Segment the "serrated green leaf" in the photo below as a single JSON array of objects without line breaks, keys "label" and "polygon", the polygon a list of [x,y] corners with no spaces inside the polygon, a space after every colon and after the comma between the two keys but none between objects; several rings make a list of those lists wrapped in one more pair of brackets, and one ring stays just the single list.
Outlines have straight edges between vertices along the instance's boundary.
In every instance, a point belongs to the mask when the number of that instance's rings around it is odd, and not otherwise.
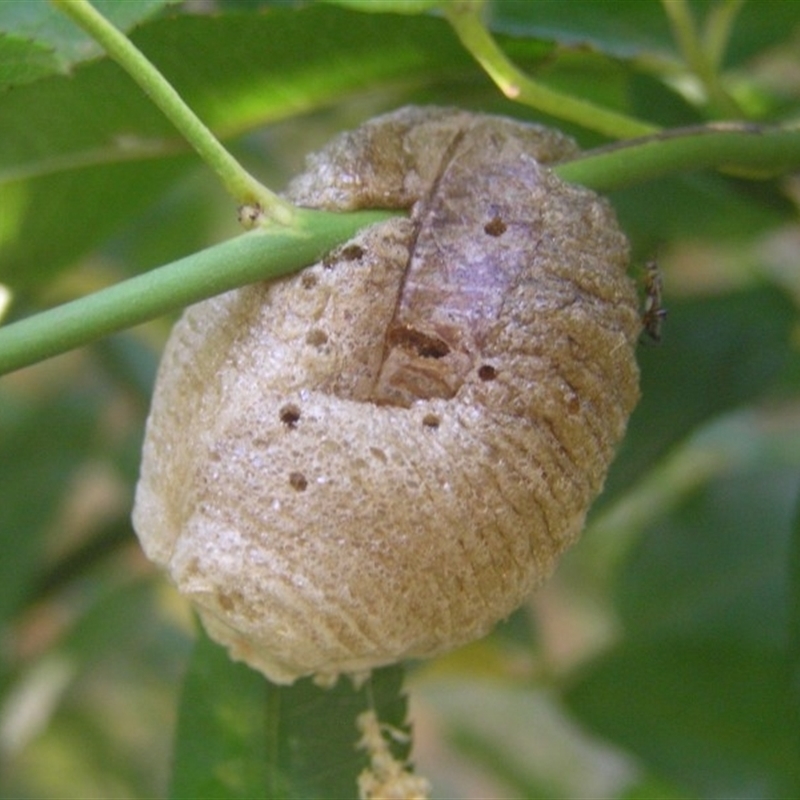
[{"label": "serrated green leaf", "polygon": [[24,84],[53,73],[56,69],[52,50],[42,43],[5,33],[0,33],[0,85],[11,86]]},{"label": "serrated green leaf", "polygon": [[[101,54],[101,48],[46,0],[11,0],[0,4],[0,88],[18,85],[54,73],[68,71],[73,65]],[[121,30],[126,31],[158,12],[165,6],[179,0],[93,0],[94,7]]]},{"label": "serrated green leaf", "polygon": [[[360,735],[356,727],[356,715],[373,707],[381,722],[406,731],[406,702],[401,690],[403,670],[398,666],[377,670],[359,690],[343,678],[331,689],[322,689],[306,678],[290,686],[276,686],[247,666],[231,661],[226,651],[200,634],[182,692],[171,793],[172,798],[195,798],[292,800],[303,798],[342,800],[357,796],[356,777],[367,764],[366,755],[355,748]],[[402,758],[407,755],[407,745],[396,756]]]}]

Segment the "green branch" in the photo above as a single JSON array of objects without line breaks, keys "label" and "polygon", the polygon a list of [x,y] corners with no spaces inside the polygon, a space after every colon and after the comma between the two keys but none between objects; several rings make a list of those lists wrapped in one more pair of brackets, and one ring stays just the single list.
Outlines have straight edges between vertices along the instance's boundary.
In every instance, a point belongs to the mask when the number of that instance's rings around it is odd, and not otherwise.
[{"label": "green branch", "polygon": [[716,123],[711,125],[671,130],[637,140],[632,140],[585,152],[575,158],[555,166],[554,170],[563,180],[581,184],[600,192],[606,192],[673,174],[707,168],[717,168],[743,177],[760,178],[786,173],[800,168],[800,124],[771,126],[737,123]]},{"label": "green branch", "polygon": [[327,251],[350,238],[362,227],[392,216],[391,212],[363,212],[346,214],[297,210],[303,226],[298,229],[258,229],[97,292],[0,328],[0,375],[37,362],[199,301],[245,284],[284,275],[316,261]]},{"label": "green branch", "polygon": [[243,210],[241,221],[248,229],[262,223],[262,216],[284,225],[294,225],[296,211],[293,205],[271,191],[246,171],[196,115],[159,71],[133,44],[128,38],[107,20],[86,0],[50,0],[54,5],[102,46],[109,56],[117,62],[143,90],[194,148],[199,155],[216,173],[229,193]]}]

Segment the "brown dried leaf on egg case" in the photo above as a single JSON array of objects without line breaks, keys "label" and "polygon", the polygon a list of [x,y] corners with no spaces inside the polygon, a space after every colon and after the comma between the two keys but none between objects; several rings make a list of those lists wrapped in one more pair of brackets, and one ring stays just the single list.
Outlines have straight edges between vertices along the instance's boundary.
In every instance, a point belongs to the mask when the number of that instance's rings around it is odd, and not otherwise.
[{"label": "brown dried leaf on egg case", "polygon": [[557,132],[505,119],[440,108],[404,108],[339,137],[309,160],[309,171],[294,181],[287,195],[297,204],[324,208],[411,207],[411,216],[374,225],[320,263],[289,279],[242,288],[191,307],[177,324],[163,356],[149,422],[133,521],[146,551],[196,603],[210,634],[276,682],[362,671],[403,658],[432,656],[484,635],[551,572],[560,553],[578,536],[639,393],[634,348],[641,326],[634,287],[626,275],[627,244],[607,203],[588,190],[561,182],[535,160],[552,161],[575,151],[574,144]]}]

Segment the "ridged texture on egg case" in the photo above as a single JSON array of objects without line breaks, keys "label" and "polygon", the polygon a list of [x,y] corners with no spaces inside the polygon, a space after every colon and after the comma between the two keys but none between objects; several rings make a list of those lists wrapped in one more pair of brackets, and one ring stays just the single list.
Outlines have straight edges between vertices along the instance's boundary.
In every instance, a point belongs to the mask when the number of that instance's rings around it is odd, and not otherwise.
[{"label": "ridged texture on egg case", "polygon": [[578,537],[639,394],[634,348],[641,326],[635,289],[626,274],[627,243],[608,204],[588,190],[563,183],[541,165],[575,152],[572,142],[556,132],[500,118],[438,108],[404,108],[339,137],[314,157],[287,194],[297,204],[343,210],[367,207],[410,208],[411,215],[374,226],[320,262],[290,279],[238,289],[189,308],[175,328],[163,356],[149,420],[133,520],[144,549],[196,604],[210,634],[275,682],[361,671],[409,657],[428,657],[479,637],[515,609],[552,570],[559,554]]}]

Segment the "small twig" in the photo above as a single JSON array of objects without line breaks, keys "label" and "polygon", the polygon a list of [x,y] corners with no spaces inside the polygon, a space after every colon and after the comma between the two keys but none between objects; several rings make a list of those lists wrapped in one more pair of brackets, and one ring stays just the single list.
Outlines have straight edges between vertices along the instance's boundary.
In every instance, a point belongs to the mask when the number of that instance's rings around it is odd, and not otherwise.
[{"label": "small twig", "polygon": [[672,174],[707,168],[719,168],[741,176],[763,178],[800,169],[800,123],[778,126],[727,122],[665,131],[642,139],[618,143],[582,153],[575,158],[552,167],[563,180],[581,184],[600,192],[606,192]]}]

